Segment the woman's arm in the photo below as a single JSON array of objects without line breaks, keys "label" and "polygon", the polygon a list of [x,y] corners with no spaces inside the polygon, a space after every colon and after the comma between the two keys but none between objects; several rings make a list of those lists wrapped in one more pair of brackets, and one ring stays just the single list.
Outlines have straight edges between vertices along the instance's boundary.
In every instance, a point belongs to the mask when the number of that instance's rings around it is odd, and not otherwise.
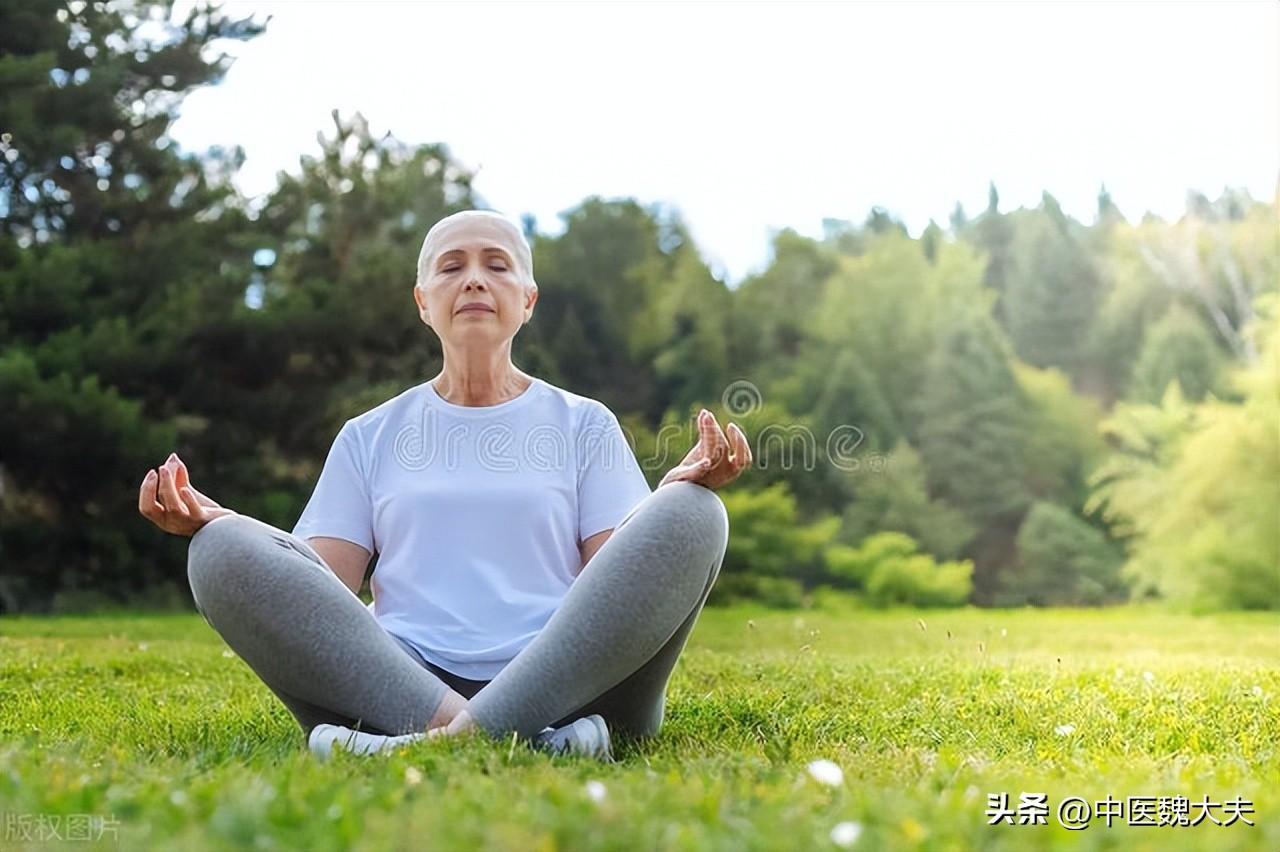
[{"label": "woman's arm", "polygon": [[358,595],[372,554],[360,545],[341,539],[329,537],[313,537],[306,540],[319,555],[329,568],[353,593]]},{"label": "woman's arm", "polygon": [[609,538],[614,529],[610,529],[594,534],[587,539],[579,546],[581,558],[580,566],[575,574],[575,577],[581,574],[590,560]]}]

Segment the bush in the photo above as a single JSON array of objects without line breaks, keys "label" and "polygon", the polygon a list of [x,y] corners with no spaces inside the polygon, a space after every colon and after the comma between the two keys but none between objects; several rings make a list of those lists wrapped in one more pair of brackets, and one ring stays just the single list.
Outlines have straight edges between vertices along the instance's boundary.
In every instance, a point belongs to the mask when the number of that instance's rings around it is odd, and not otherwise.
[{"label": "bush", "polygon": [[1127,591],[1118,571],[1124,558],[1102,533],[1066,509],[1051,503],[1035,503],[1020,528],[1016,541],[1017,550],[1022,569],[1015,580],[1004,580],[998,601],[1007,605],[1095,605],[1124,599]]},{"label": "bush", "polygon": [[722,572],[713,587],[708,599],[708,605],[729,605],[739,602],[754,602],[781,609],[801,608],[804,604],[804,591],[801,582],[792,578],[755,576],[736,574],[726,574]]},{"label": "bush", "polygon": [[734,489],[721,494],[730,522],[730,537],[723,571],[724,575],[747,575],[759,577],[789,577],[797,579],[814,570],[821,570],[821,559],[823,552],[833,539],[840,519],[829,516],[807,525],[800,522],[796,502],[785,483],[778,483],[759,490]]},{"label": "bush", "polygon": [[898,562],[886,562],[876,567],[867,583],[868,599],[876,606],[907,605],[926,607],[952,607],[964,605],[971,591],[973,566],[971,561],[937,563],[929,556],[920,554]]},{"label": "bush", "polygon": [[972,590],[973,565],[970,561],[937,563],[930,555],[918,553],[918,544],[908,536],[893,532],[886,532],[867,537],[857,549],[839,545],[829,548],[825,554],[828,570],[842,583],[865,590],[867,601],[876,606],[907,605],[930,607],[960,606],[966,602]]},{"label": "bush", "polygon": [[919,549],[918,544],[908,535],[896,532],[882,532],[865,538],[860,546],[855,548],[842,545],[834,545],[826,550],[825,559],[828,570],[837,582],[855,588],[866,588],[867,582],[877,566],[883,563],[903,560],[917,553]]},{"label": "bush", "polygon": [[976,532],[960,511],[946,502],[929,498],[924,464],[918,452],[902,439],[887,458],[883,469],[878,471],[860,471],[845,478],[846,486],[853,494],[843,513],[842,524],[838,537],[842,543],[854,545],[879,531],[901,532],[919,542],[922,548],[940,558],[952,558],[960,553]]},{"label": "bush", "polygon": [[830,612],[843,612],[851,610],[865,609],[866,603],[863,596],[859,593],[825,584],[821,584],[812,589],[806,597],[806,606],[811,609]]}]

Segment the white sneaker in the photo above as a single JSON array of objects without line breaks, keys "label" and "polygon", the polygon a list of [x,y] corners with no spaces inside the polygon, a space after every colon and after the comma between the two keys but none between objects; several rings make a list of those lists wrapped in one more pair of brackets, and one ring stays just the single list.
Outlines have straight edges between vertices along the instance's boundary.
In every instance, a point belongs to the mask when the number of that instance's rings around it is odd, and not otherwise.
[{"label": "white sneaker", "polygon": [[532,739],[532,743],[535,748],[555,754],[572,754],[597,758],[605,762],[615,762],[611,752],[611,743],[608,728],[604,719],[600,715],[595,714],[576,720],[558,729],[546,728]]},{"label": "white sneaker", "polygon": [[328,724],[318,724],[308,735],[308,746],[311,752],[323,760],[329,757],[336,747],[355,754],[365,755],[394,749],[425,738],[427,733],[414,733],[398,736],[378,735],[351,729],[343,726]]}]

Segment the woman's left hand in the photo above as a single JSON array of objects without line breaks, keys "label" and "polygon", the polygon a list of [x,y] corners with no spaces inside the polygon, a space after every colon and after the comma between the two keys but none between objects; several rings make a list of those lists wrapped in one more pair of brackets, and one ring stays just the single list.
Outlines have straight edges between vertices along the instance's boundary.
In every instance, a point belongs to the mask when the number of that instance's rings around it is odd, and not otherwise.
[{"label": "woman's left hand", "polygon": [[711,489],[721,488],[735,479],[753,462],[748,440],[740,428],[730,421],[727,436],[710,411],[703,408],[698,417],[699,439],[679,465],[669,471],[663,478],[658,487],[676,481],[691,481]]}]

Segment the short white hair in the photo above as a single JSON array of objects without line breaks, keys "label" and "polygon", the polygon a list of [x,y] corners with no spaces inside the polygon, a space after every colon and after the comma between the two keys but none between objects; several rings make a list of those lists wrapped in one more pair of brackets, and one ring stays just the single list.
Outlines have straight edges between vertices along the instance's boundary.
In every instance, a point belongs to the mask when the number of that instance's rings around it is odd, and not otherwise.
[{"label": "short white hair", "polygon": [[522,229],[509,218],[500,212],[492,210],[473,209],[456,212],[436,222],[430,229],[424,239],[417,263],[415,286],[422,287],[426,283],[440,233],[451,224],[464,220],[483,219],[497,223],[514,235],[516,252],[515,260],[520,276],[524,282],[526,291],[537,290],[537,284],[533,275],[533,265],[531,249]]}]

